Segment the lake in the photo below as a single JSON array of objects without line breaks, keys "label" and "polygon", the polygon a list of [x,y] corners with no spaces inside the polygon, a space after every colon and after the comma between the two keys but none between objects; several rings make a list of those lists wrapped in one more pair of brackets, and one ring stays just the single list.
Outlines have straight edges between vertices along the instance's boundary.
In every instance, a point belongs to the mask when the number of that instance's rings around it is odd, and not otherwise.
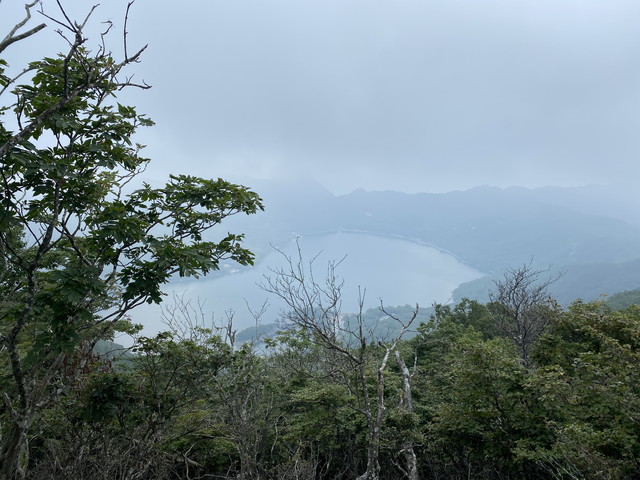
[{"label": "lake", "polygon": [[[380,299],[389,306],[418,304],[427,307],[435,302],[446,303],[451,300],[452,291],[462,283],[481,277],[482,273],[458,260],[455,256],[430,246],[401,238],[363,233],[344,232],[298,238],[298,243],[306,263],[313,259],[312,267],[316,281],[324,282],[328,262],[343,260],[335,269],[337,275],[345,281],[342,290],[342,312],[348,313],[357,311],[359,286],[365,293],[365,308],[380,306]],[[222,276],[196,279],[181,279],[174,282],[165,290],[170,294],[166,302],[172,303],[171,296],[175,295],[190,301],[195,305],[200,301],[203,313],[221,320],[227,310],[234,310],[234,324],[239,330],[255,323],[246,305],[257,311],[265,301],[270,307],[260,321],[267,323],[275,321],[283,305],[276,297],[264,291],[258,284],[265,284],[265,277],[274,276],[273,270],[286,266],[286,258],[275,249],[258,261],[253,268],[241,269],[231,264],[224,265],[222,269],[228,273]],[[163,329],[160,307],[146,305],[132,314],[134,321],[145,325],[145,334],[150,335]],[[295,239],[282,247],[280,251],[296,260],[298,255]]]}]

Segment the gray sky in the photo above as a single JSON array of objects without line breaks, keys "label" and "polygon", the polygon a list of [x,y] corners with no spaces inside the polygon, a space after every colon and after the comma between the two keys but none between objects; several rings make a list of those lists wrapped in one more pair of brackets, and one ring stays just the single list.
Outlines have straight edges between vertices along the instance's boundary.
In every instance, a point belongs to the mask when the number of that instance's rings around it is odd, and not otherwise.
[{"label": "gray sky", "polygon": [[[149,49],[134,73],[155,87],[147,92],[131,92],[125,97],[157,121],[157,126],[141,134],[140,141],[149,145],[147,154],[154,159],[149,175],[159,178],[171,171],[226,178],[312,176],[337,194],[359,188],[438,192],[484,184],[503,186],[577,185],[607,182],[636,182],[640,141],[640,4],[635,0],[240,0],[179,1],[137,0],[130,15],[130,49],[148,42]],[[94,19],[110,18],[121,25],[126,1],[104,0]],[[20,48],[39,52],[57,43],[51,28]],[[3,35],[11,13],[22,1],[2,0],[0,24]],[[87,11],[87,0],[63,1],[76,16]],[[121,45],[114,35],[112,47],[117,54]],[[54,1],[44,0],[52,12]]]}]

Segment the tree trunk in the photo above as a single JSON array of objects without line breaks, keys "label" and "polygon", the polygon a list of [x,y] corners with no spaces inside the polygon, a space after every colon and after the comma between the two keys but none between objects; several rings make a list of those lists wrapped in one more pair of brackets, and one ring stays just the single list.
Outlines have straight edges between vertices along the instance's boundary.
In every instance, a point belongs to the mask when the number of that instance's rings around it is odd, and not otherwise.
[{"label": "tree trunk", "polygon": [[367,451],[367,470],[356,480],[378,480],[380,475],[379,453],[380,445],[380,434],[384,417],[384,413],[386,409],[384,403],[384,374],[390,353],[395,347],[395,343],[391,348],[387,348],[380,366],[377,371],[377,402],[375,416],[371,415],[368,416],[369,430],[369,445]]},{"label": "tree trunk", "polygon": [[[413,413],[413,405],[411,385],[411,374],[399,352],[396,349],[395,354],[396,360],[402,372],[403,384],[403,392],[401,406],[408,412]],[[408,480],[418,480],[417,460],[413,446],[413,442],[409,438],[405,438],[402,443],[402,452],[405,458],[406,466],[406,474]]]},{"label": "tree trunk", "polygon": [[367,449],[367,468],[365,472],[355,480],[379,480],[380,472],[379,455],[380,433],[380,428],[377,429],[375,424],[369,433],[370,439],[370,443]]},{"label": "tree trunk", "polygon": [[28,461],[28,430],[30,422],[29,418],[23,418],[18,420],[13,421],[5,440],[0,458],[1,462],[0,476],[0,480],[19,480],[25,478]]},{"label": "tree trunk", "polygon": [[25,478],[27,472],[29,455],[28,433],[35,416],[33,408],[29,406],[33,404],[30,391],[27,387],[17,346],[16,339],[24,324],[25,314],[23,321],[17,322],[12,331],[12,338],[3,345],[9,352],[12,374],[18,394],[18,400],[15,408],[7,393],[3,393],[3,400],[6,406],[10,420],[9,430],[4,440],[0,435],[0,480],[16,480]]}]

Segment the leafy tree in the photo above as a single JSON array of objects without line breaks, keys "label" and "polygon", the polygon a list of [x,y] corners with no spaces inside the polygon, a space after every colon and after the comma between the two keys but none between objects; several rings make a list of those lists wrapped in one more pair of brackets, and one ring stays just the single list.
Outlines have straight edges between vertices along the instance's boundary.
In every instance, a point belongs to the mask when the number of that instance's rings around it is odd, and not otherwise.
[{"label": "leafy tree", "polygon": [[[433,408],[433,415],[429,427],[429,447],[434,458],[448,459],[451,463],[446,469],[461,474],[465,473],[471,478],[536,478],[537,472],[533,462],[523,463],[516,452],[520,442],[535,442],[546,435],[544,424],[537,413],[535,397],[526,390],[527,373],[514,348],[506,339],[497,337],[489,340],[482,340],[478,333],[470,329],[457,338],[450,354],[443,359],[445,363],[438,388],[442,389],[440,400]],[[434,470],[442,469],[442,464],[435,466]]]},{"label": "leafy tree", "polygon": [[158,419],[153,398],[148,396],[143,376],[113,370],[96,358],[95,368],[78,378],[71,389],[57,403],[41,413],[41,419],[38,423],[39,433],[30,438],[30,466],[27,476],[31,478],[45,478],[53,480],[72,478],[89,478],[96,479],[127,478],[134,472],[144,478],[165,478],[171,464],[161,446],[166,433]]},{"label": "leafy tree", "polygon": [[544,424],[536,406],[535,395],[526,389],[528,375],[512,342],[498,335],[492,313],[486,306],[470,300],[463,300],[460,304],[453,306],[436,305],[434,314],[429,323],[421,325],[419,335],[411,341],[417,354],[417,371],[415,377],[415,397],[416,411],[424,438],[423,447],[424,468],[430,478],[537,478],[538,469],[533,461],[523,461],[518,454],[517,447],[525,438],[537,442],[545,435]]},{"label": "leafy tree", "polygon": [[543,336],[535,352],[535,357],[540,366],[532,385],[543,400],[548,424],[554,435],[551,444],[533,449],[528,453],[555,475],[562,478],[600,478],[607,479],[632,478],[638,473],[640,454],[638,439],[640,435],[640,374],[637,369],[640,358],[640,307],[634,305],[625,310],[612,312],[601,302],[586,303],[576,302],[553,323],[548,333]]},{"label": "leafy tree", "polygon": [[465,298],[455,305],[446,305],[438,304],[434,305],[434,312],[430,320],[430,324],[423,326],[423,332],[428,332],[430,328],[437,327],[437,333],[451,332],[451,328],[465,329],[471,327],[482,335],[483,339],[489,339],[501,334],[495,324],[495,320],[492,313],[487,306],[473,300]]},{"label": "leafy tree", "polygon": [[73,386],[56,405],[44,412],[41,427],[43,434],[36,436],[31,448],[33,461],[30,473],[32,478],[66,479],[71,478],[94,478],[98,479],[129,478],[134,474],[140,478],[177,478],[209,468],[229,468],[232,462],[228,460],[228,449],[219,427],[211,421],[210,387],[231,362],[232,356],[231,348],[219,337],[204,329],[193,333],[190,338],[180,338],[178,332],[163,332],[152,338],[140,338],[134,354],[117,364],[96,356],[90,371],[78,377]]},{"label": "leafy tree", "polygon": [[[410,340],[419,368],[417,379],[419,383],[427,381],[431,385],[440,381],[443,375],[443,360],[451,355],[458,338],[471,329],[483,339],[490,339],[496,337],[496,330],[493,317],[487,306],[481,304],[474,300],[463,299],[459,304],[451,305],[434,304],[434,312],[428,322],[419,324],[418,336]],[[425,401],[424,397],[428,395],[436,395],[445,388],[441,384],[442,388],[417,388],[415,394],[420,403],[436,403],[435,397]]]},{"label": "leafy tree", "polygon": [[[125,69],[139,60],[144,48],[130,54],[125,43],[124,56],[119,61],[105,48],[106,32],[95,50],[89,50],[84,33],[93,9],[81,23],[71,21],[61,6],[58,19],[41,10],[49,22],[56,23],[67,43],[66,51],[57,57],[32,61],[22,73],[11,75],[7,63],[0,58],[0,112],[4,117],[0,127],[0,305],[0,349],[3,401],[0,447],[0,479],[23,478],[29,464],[29,434],[40,413],[67,391],[84,364],[95,341],[127,328],[128,314],[138,305],[162,301],[162,287],[173,275],[196,276],[217,269],[220,261],[228,258],[243,264],[252,264],[252,254],[241,246],[242,235],[229,234],[215,242],[205,238],[205,232],[229,216],[240,212],[250,214],[263,208],[259,196],[245,188],[219,180],[208,180],[185,175],[173,175],[166,185],[157,189],[146,183],[134,190],[132,181],[143,172],[149,160],[140,155],[142,147],[132,140],[137,129],[153,123],[133,107],[116,103],[117,92],[130,87],[148,88],[146,84],[134,84]],[[43,29],[44,24],[20,33],[30,18],[35,2],[26,6],[27,14],[0,44],[0,53],[12,44]]]}]

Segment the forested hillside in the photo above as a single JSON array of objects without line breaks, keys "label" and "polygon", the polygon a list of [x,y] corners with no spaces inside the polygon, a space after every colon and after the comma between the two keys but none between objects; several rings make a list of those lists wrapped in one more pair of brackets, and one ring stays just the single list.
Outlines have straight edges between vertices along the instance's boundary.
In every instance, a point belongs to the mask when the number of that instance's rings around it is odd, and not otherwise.
[{"label": "forested hillside", "polygon": [[606,190],[598,195],[600,188],[557,188],[554,195],[545,193],[546,189],[539,189],[480,187],[468,190],[437,194],[409,194],[391,191],[373,192],[358,190],[346,195],[334,196],[317,184],[263,181],[256,184],[272,207],[263,215],[248,222],[239,220],[252,234],[253,241],[266,241],[266,228],[271,229],[273,239],[295,232],[302,234],[316,234],[344,230],[354,230],[386,235],[395,235],[428,243],[451,252],[471,265],[488,272],[525,261],[533,257],[542,264],[564,265],[626,262],[639,258],[636,246],[640,236],[635,215],[625,214],[623,220],[614,214],[606,215],[588,203],[576,205],[590,191],[604,203],[611,201],[612,191]]}]

